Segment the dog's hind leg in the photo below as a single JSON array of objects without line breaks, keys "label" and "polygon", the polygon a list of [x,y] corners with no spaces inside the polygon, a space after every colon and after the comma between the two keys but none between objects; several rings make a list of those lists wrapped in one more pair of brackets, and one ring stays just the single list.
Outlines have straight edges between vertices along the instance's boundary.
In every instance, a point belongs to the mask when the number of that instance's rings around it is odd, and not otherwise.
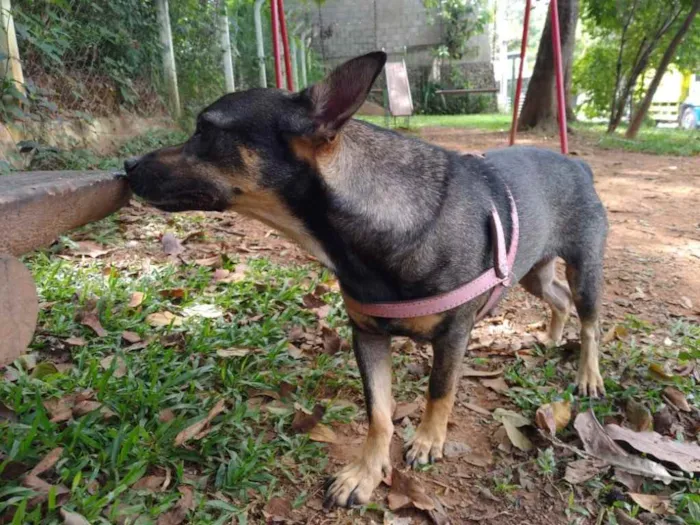
[{"label": "dog's hind leg", "polygon": [[581,345],[581,351],[577,381],[578,389],[580,394],[594,396],[605,393],[604,385],[599,368],[598,350],[599,340],[599,326],[598,319],[600,302],[602,298],[603,272],[603,255],[605,239],[605,225],[598,230],[595,241],[586,244],[586,248],[566,257],[567,266],[566,273],[569,284],[581,323],[580,341]]},{"label": "dog's hind leg", "polygon": [[547,346],[556,346],[560,342],[565,325],[568,319],[572,305],[572,297],[570,291],[564,283],[556,278],[556,259],[553,258],[539,263],[519,281],[527,291],[546,302],[551,307],[551,319],[548,329]]},{"label": "dog's hind leg", "polygon": [[438,337],[432,342],[434,358],[428,386],[426,410],[413,438],[406,445],[405,460],[413,469],[443,457],[443,448],[446,438],[448,421],[454,402],[460,374],[461,364],[467,347],[469,336],[473,323],[473,313],[469,315],[470,321],[466,323],[461,320],[454,320],[446,332]]},{"label": "dog's hind leg", "polygon": [[390,336],[386,335],[375,335],[353,329],[353,347],[362,378],[369,424],[368,434],[360,456],[328,481],[324,506],[329,507],[334,505],[347,506],[367,503],[373,491],[391,470],[390,457],[390,445],[394,427],[392,422],[391,365]]}]

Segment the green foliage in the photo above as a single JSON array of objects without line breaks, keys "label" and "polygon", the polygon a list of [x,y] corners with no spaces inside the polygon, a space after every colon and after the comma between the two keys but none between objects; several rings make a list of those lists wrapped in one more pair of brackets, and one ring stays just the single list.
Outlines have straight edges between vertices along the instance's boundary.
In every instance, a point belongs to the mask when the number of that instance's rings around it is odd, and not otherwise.
[{"label": "green foliage", "polygon": [[19,45],[26,76],[51,94],[52,100],[66,109],[88,110],[97,114],[115,110],[122,106],[134,108],[149,94],[153,100],[152,82],[158,69],[159,57],[158,32],[152,0],[131,0],[27,0],[15,6],[14,13]]},{"label": "green foliage", "polygon": [[[586,98],[584,109],[587,116],[597,116],[610,113],[613,102],[620,108],[643,97],[646,89],[643,80],[645,73],[652,72],[691,5],[691,0],[671,0],[663,3],[653,0],[581,0],[581,13],[585,32],[590,41],[574,68],[574,89]],[[672,63],[683,70],[693,70],[700,66],[700,28],[699,24],[694,24]]]},{"label": "green foliage", "polygon": [[425,7],[434,13],[435,20],[440,22],[444,30],[444,45],[450,58],[461,59],[466,50],[466,45],[469,39],[483,31],[490,19],[490,15],[483,0],[466,1],[462,0],[424,0]]},{"label": "green foliage", "polygon": [[587,48],[584,54],[575,63],[573,69],[573,84],[575,93],[586,95],[580,106],[587,118],[591,118],[606,114],[609,110],[615,87],[614,77],[617,55],[616,44],[609,38],[600,38],[595,40],[591,46]]}]

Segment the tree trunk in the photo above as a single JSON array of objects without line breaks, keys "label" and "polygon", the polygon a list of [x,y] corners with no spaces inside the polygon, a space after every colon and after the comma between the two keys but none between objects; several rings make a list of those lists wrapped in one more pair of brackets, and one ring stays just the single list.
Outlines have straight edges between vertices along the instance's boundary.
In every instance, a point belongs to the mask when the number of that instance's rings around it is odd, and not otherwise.
[{"label": "tree trunk", "polygon": [[[551,5],[539,46],[534,71],[529,83],[524,105],[518,123],[518,130],[525,130],[537,127],[548,129],[557,129],[557,99],[555,95],[556,84],[555,79],[554,56],[552,43],[551,10]],[[562,68],[564,72],[565,90],[567,102],[567,117],[573,117],[572,102],[570,94],[575,36],[579,7],[579,0],[558,0],[558,5],[562,55]]]},{"label": "tree trunk", "polygon": [[631,139],[636,138],[637,134],[648,111],[656,91],[678,47],[691,26],[693,20],[700,10],[700,0],[696,0],[665,51],[663,56],[657,68],[651,83],[642,101],[636,109],[631,119],[625,137]]}]

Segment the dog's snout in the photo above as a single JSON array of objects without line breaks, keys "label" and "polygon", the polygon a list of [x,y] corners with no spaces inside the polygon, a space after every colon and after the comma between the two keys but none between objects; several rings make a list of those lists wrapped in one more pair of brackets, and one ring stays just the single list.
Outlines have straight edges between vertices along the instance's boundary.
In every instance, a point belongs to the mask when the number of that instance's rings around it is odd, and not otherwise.
[{"label": "dog's snout", "polygon": [[141,161],[143,157],[141,156],[137,156],[126,159],[124,162],[124,167],[127,172],[131,171],[137,167],[137,166]]}]

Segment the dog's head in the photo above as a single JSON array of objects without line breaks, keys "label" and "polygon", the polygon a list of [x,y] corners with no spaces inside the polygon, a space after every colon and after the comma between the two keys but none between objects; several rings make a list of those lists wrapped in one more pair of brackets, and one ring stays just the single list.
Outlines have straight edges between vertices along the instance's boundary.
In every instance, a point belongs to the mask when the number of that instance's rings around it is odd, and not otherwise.
[{"label": "dog's head", "polygon": [[323,81],[297,93],[274,89],[255,89],[225,95],[198,114],[196,132],[183,144],[154,151],[141,157],[127,160],[125,167],[133,192],[165,211],[203,210],[236,210],[263,217],[280,197],[279,193],[293,187],[295,178],[304,166],[313,168],[315,150],[333,143],[345,124],[364,102],[374,81],[385,64],[386,56],[384,52],[375,52],[348,61],[329,74]]}]

